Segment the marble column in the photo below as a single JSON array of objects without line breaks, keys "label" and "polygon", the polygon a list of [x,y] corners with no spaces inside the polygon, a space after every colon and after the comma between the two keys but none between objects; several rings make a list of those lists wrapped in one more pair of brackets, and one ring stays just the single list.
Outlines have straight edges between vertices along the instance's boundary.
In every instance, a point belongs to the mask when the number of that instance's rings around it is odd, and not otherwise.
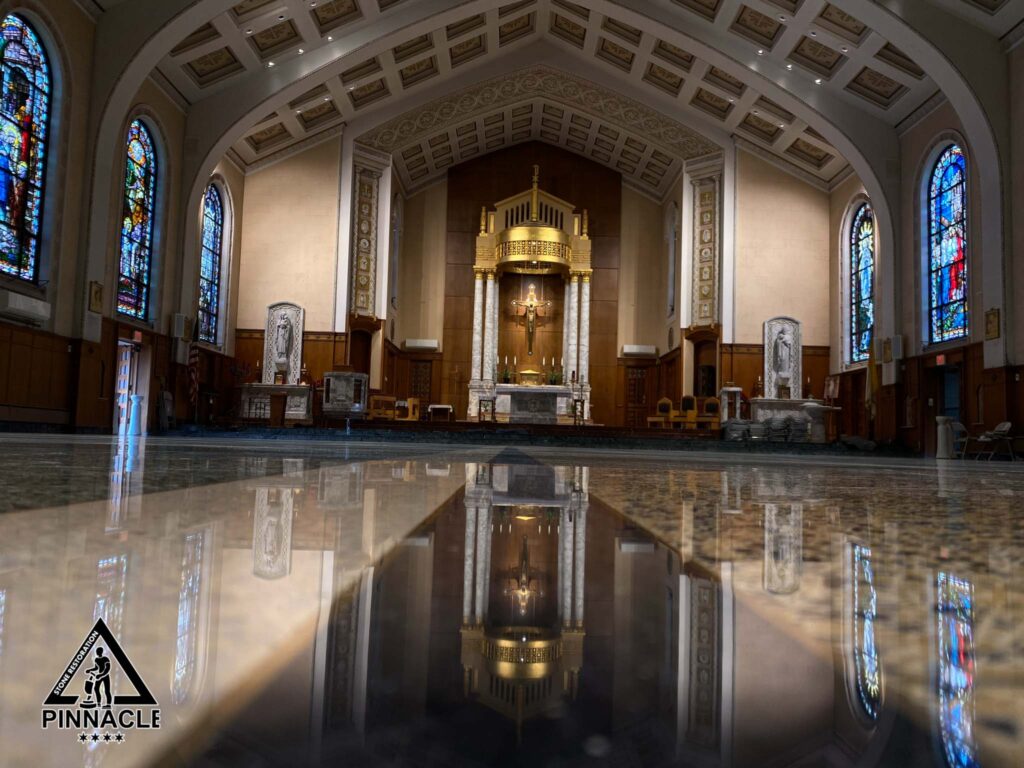
[{"label": "marble column", "polygon": [[568,354],[566,362],[566,382],[572,382],[573,374],[579,371],[578,362],[578,346],[579,338],[578,334],[579,320],[579,275],[575,274],[571,276],[569,302],[569,333]]},{"label": "marble column", "polygon": [[495,374],[497,335],[496,321],[497,317],[496,307],[497,295],[497,285],[494,273],[488,272],[486,278],[486,320],[484,328],[483,368],[480,378],[486,381],[495,381]]},{"label": "marble column", "polygon": [[473,616],[475,624],[482,624],[484,617],[485,594],[486,584],[488,580],[485,572],[486,558],[485,548],[489,548],[490,537],[489,530],[489,510],[482,508],[477,510],[476,564],[475,607]]},{"label": "marble column", "polygon": [[473,582],[475,554],[475,539],[477,515],[476,508],[467,504],[466,509],[464,564],[463,620],[463,625],[468,625],[472,622],[473,596]]},{"label": "marble column", "polygon": [[571,508],[561,510],[560,539],[560,554],[559,558],[561,574],[563,578],[559,585],[561,597],[561,613],[563,626],[571,626],[572,609],[573,547],[573,532],[574,528]]},{"label": "marble column", "polygon": [[483,361],[484,305],[484,272],[474,270],[474,279],[473,329],[472,344],[472,364],[470,380],[479,380],[483,378],[481,372]]},{"label": "marble column", "polygon": [[591,276],[587,274],[582,276],[580,304],[579,311],[579,338],[578,342],[579,352],[579,377],[586,382],[590,382],[589,367],[590,314]]},{"label": "marble column", "polygon": [[574,543],[575,551],[574,555],[575,579],[574,626],[579,627],[583,626],[584,616],[584,590],[585,568],[585,545],[587,501],[583,500],[576,511],[576,519],[574,529]]},{"label": "marble column", "polygon": [[563,307],[563,336],[561,364],[565,370],[562,375],[567,378],[569,355],[568,351],[569,345],[570,311],[570,301],[571,281],[566,279],[565,290],[565,295]]}]

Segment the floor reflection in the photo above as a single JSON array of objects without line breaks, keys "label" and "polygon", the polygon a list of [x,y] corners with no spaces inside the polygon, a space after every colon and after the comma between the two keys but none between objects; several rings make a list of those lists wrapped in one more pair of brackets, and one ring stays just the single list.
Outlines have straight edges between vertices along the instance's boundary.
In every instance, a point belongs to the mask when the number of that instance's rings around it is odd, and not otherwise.
[{"label": "floor reflection", "polygon": [[[974,586],[951,572],[923,570],[912,542],[900,542],[900,509],[873,515],[874,501],[824,489],[813,470],[669,470],[672,535],[623,515],[592,494],[591,474],[604,468],[550,465],[522,457],[512,463],[467,463],[465,490],[378,561],[363,568],[355,584],[333,600],[322,660],[282,675],[221,734],[206,756],[229,763],[263,754],[276,760],[353,765],[913,765],[1009,765],[1019,743],[1020,706],[1014,705],[992,724],[987,759],[980,761],[975,722]],[[286,724],[268,706],[286,691],[295,697],[300,676],[313,702],[324,696],[322,719]],[[990,591],[992,612],[1010,607],[1006,591],[1020,588],[1018,581]],[[926,601],[915,595],[921,576],[932,579]],[[1020,602],[1015,600],[1005,625],[1020,626]],[[989,642],[1003,649],[1013,635],[996,630]],[[1022,661],[1001,656],[1019,678]],[[993,678],[993,702],[1006,701]],[[323,668],[322,684],[306,672]]]},{"label": "floor reflection", "polygon": [[[922,464],[887,469],[808,462],[662,461],[658,456],[562,456],[542,451],[426,451],[424,457],[352,458],[288,447],[194,451],[130,440],[103,444],[104,462],[83,448],[77,471],[105,490],[94,503],[0,515],[0,721],[1,763],[106,766],[164,763],[205,765],[508,766],[1013,766],[1024,749],[1024,523],[1019,514],[1024,475],[987,468],[950,471]],[[122,641],[164,710],[165,728],[115,749],[53,740],[38,730],[38,706],[65,654],[100,617]],[[127,684],[115,669],[112,688]]]}]

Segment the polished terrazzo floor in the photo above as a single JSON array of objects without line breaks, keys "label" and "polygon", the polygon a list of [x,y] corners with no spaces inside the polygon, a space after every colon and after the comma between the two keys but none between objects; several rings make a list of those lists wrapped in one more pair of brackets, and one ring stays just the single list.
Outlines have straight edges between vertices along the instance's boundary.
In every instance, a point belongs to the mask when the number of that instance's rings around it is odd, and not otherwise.
[{"label": "polished terrazzo floor", "polygon": [[[994,463],[730,456],[440,445],[3,436],[0,447],[0,766],[297,766],[1021,766],[1024,758],[1024,466]],[[42,726],[44,701],[101,618],[156,701],[156,707],[115,701],[111,712],[160,710],[160,728]],[[85,684],[102,638],[65,685],[72,702],[48,707],[78,714],[93,695]],[[115,657],[110,678],[115,697],[140,691]]]}]

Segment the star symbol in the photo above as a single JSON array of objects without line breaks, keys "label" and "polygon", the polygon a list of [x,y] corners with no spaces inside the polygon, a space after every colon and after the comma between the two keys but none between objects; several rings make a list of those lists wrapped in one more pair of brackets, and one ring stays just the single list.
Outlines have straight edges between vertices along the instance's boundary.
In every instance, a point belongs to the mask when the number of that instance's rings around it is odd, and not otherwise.
[{"label": "star symbol", "polygon": [[100,737],[99,733],[94,732],[91,736],[91,741],[96,742],[100,741]]},{"label": "star symbol", "polygon": [[86,733],[82,732],[81,734],[80,732],[78,739],[80,743],[84,743],[88,740],[88,736]]},{"label": "star symbol", "polygon": [[110,733],[104,733],[103,737],[103,741],[105,742],[109,742],[111,741],[113,737]]},{"label": "star symbol", "polygon": [[124,734],[119,732],[115,736],[115,740],[119,743],[123,743],[125,739],[125,738]]}]

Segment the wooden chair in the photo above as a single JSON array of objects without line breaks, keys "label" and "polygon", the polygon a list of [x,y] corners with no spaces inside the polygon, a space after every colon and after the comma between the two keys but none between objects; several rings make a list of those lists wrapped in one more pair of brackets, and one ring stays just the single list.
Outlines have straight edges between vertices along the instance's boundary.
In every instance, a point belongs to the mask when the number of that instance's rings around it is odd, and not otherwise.
[{"label": "wooden chair", "polygon": [[406,404],[404,408],[405,414],[396,416],[396,420],[403,421],[419,421],[421,417],[420,398],[408,398],[405,402]]},{"label": "wooden chair", "polygon": [[668,398],[662,398],[657,402],[655,415],[647,417],[647,424],[648,428],[665,428],[669,426],[673,417],[678,414],[672,407],[672,401]]},{"label": "wooden chair", "polygon": [[672,418],[671,420],[673,424],[680,424],[682,430],[695,430],[697,427],[698,413],[697,402],[694,396],[690,395],[681,397],[680,408]]},{"label": "wooden chair", "polygon": [[703,404],[703,412],[697,419],[698,427],[713,432],[719,431],[721,427],[721,407],[720,400],[714,397],[706,398]]},{"label": "wooden chair", "polygon": [[369,418],[372,419],[395,420],[396,416],[396,398],[392,396],[380,395],[372,395],[370,399]]}]

